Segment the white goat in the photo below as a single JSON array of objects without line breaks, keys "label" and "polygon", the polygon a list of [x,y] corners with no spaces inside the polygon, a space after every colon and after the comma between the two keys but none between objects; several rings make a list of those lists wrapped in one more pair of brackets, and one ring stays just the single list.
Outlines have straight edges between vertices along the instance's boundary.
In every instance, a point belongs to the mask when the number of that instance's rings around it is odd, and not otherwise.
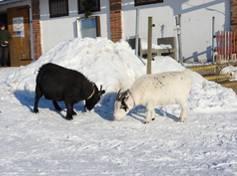
[{"label": "white goat", "polygon": [[149,75],[145,75],[141,77],[135,81],[131,88],[123,92],[118,92],[115,103],[114,108],[114,116],[115,120],[121,120],[131,109],[137,105],[142,105],[146,106],[147,111],[147,115],[145,121],[148,124],[151,120],[155,120],[154,114],[156,105],[180,104],[181,108],[181,112],[180,119],[182,122],[186,119],[188,106],[187,105],[187,101],[191,87],[192,83],[191,78],[191,71],[186,69],[185,71],[175,72],[166,72],[158,74]]}]

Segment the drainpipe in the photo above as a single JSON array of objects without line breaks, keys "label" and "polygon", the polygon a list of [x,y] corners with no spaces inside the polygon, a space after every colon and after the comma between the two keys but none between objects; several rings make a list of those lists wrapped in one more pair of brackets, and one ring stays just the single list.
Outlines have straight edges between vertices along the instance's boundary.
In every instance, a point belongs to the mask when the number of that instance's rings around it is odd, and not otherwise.
[{"label": "drainpipe", "polygon": [[136,27],[135,42],[135,52],[136,56],[138,56],[139,46],[139,10],[137,6],[136,11]]}]

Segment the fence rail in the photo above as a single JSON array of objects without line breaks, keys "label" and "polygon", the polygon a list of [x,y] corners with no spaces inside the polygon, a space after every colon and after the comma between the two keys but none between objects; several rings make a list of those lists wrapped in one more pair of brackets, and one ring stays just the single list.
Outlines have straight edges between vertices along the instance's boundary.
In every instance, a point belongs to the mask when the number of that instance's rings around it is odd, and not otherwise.
[{"label": "fence rail", "polygon": [[216,62],[219,63],[237,62],[237,34],[236,32],[226,31],[221,31],[217,32],[215,37],[216,39],[216,45],[215,54]]}]

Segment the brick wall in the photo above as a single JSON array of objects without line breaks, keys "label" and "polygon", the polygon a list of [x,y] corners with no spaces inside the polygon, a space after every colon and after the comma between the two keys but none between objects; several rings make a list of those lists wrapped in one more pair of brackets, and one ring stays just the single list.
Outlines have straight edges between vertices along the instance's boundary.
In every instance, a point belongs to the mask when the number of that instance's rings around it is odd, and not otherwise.
[{"label": "brick wall", "polygon": [[115,42],[120,40],[122,37],[122,30],[121,13],[121,1],[123,0],[110,0],[110,24],[111,36],[111,40]]},{"label": "brick wall", "polygon": [[34,59],[38,59],[41,55],[42,54],[41,45],[41,38],[40,21],[40,9],[39,5],[40,1],[38,0],[32,0],[32,22],[33,32],[34,54]]},{"label": "brick wall", "polygon": [[232,0],[231,5],[231,15],[232,13],[231,17],[231,21],[232,31],[233,31],[237,32],[237,0]]}]

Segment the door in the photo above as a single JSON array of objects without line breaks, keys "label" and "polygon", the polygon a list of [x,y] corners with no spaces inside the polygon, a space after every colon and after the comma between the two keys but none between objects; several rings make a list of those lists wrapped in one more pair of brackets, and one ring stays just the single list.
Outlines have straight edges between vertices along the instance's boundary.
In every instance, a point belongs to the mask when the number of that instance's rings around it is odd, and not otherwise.
[{"label": "door", "polygon": [[10,53],[9,51],[10,57],[10,62],[11,66],[17,66],[29,64],[32,60],[31,61],[30,44],[30,34],[29,13],[29,6],[22,6],[18,7],[15,7],[7,9],[8,29],[11,35],[11,38],[9,47]]}]

